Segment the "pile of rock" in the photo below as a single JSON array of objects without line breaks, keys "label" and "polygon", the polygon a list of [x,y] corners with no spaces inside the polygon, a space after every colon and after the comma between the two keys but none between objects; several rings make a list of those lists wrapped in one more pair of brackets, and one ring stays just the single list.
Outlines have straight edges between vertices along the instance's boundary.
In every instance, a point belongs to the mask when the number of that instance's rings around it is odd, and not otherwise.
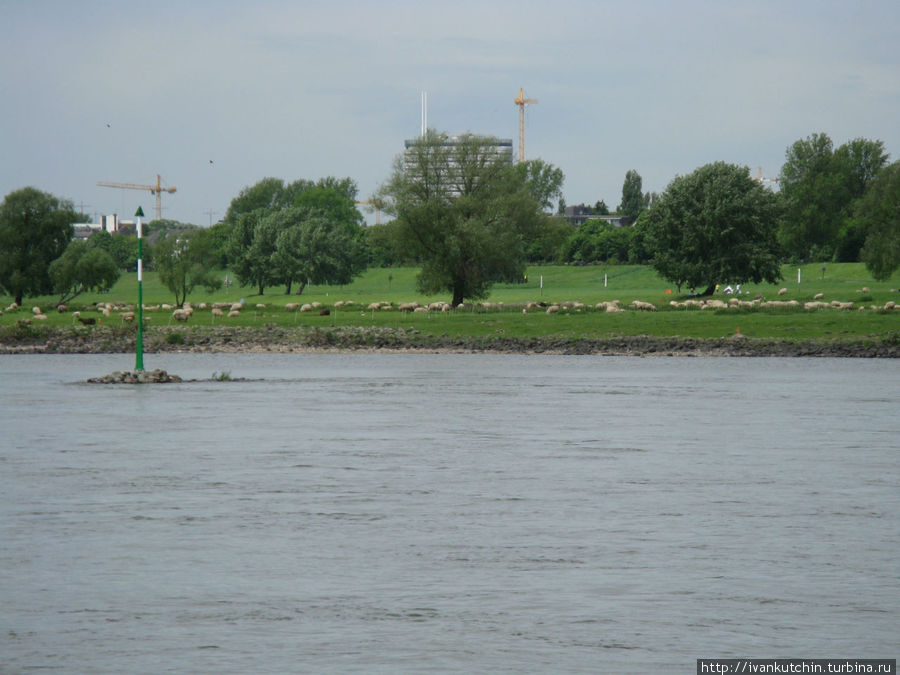
[{"label": "pile of rock", "polygon": [[176,375],[170,375],[164,370],[159,369],[148,371],[115,371],[105,376],[97,378],[88,378],[87,383],[112,384],[120,383],[125,384],[166,383],[171,383],[182,382],[182,378]]}]

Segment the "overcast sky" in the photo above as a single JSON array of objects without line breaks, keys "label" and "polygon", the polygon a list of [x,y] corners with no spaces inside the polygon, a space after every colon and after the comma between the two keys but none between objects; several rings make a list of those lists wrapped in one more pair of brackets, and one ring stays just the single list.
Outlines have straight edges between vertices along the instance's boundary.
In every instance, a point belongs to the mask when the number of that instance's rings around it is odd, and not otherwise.
[{"label": "overcast sky", "polygon": [[157,174],[178,192],[163,196],[163,217],[203,225],[220,219],[241,189],[269,176],[290,180],[350,176],[366,199],[386,180],[405,139],[421,133],[420,94],[428,92],[428,126],[451,134],[470,132],[518,140],[518,110],[513,101],[521,87],[539,102],[526,110],[526,152],[564,170],[566,203],[619,203],[626,170],[635,169],[642,175],[644,190],[661,192],[673,177],[719,159],[776,177],[791,142],[825,131],[837,145],[856,137],[883,140],[893,161],[900,158],[900,2],[889,0],[618,1],[538,0],[429,2],[425,0],[231,1],[0,0],[0,197],[27,185],[70,199],[87,214],[116,213],[129,218],[139,204],[151,218],[155,201],[149,192],[97,187],[98,180],[153,185]]}]

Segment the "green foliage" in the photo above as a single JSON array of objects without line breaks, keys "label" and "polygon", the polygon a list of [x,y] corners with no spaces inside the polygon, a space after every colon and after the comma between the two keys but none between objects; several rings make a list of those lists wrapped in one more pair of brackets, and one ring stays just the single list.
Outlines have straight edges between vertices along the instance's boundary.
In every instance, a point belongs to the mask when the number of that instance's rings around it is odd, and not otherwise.
[{"label": "green foliage", "polygon": [[402,245],[398,238],[397,228],[393,220],[388,223],[369,226],[364,229],[365,243],[368,254],[368,261],[370,266],[379,267],[388,267],[410,262],[409,258],[402,253]]},{"label": "green foliage", "polygon": [[866,240],[861,252],[861,257],[875,280],[888,280],[900,265],[900,162],[895,162],[881,171],[865,195],[857,204],[855,210],[855,218],[867,232]]},{"label": "green foliage", "polygon": [[180,306],[186,301],[188,296],[198,285],[211,292],[220,287],[222,282],[212,271],[213,254],[208,230],[193,229],[182,233],[170,232],[168,236],[158,239],[154,248],[155,256],[155,266],[159,274],[160,279],[175,296],[175,304]]},{"label": "green foliage", "polygon": [[51,263],[49,269],[54,291],[60,294],[59,303],[67,302],[87,291],[96,291],[112,288],[119,278],[120,272],[110,254],[100,246],[91,246],[88,241],[72,240],[61,257]]},{"label": "green foliage", "polygon": [[226,251],[233,270],[242,284],[254,284],[261,296],[267,287],[284,282],[288,295],[294,282],[301,283],[301,292],[306,283],[345,284],[367,267],[367,257],[361,216],[355,203],[357,189],[353,180],[328,177],[315,182],[300,180],[288,185],[276,179],[265,179],[255,186],[247,189],[233,201],[228,213],[233,218]]},{"label": "green foliage", "polygon": [[645,197],[642,191],[642,179],[639,173],[634,170],[628,170],[626,174],[623,185],[622,192],[622,200],[617,211],[627,217],[630,225],[635,222],[645,207]]},{"label": "green foliage", "polygon": [[528,177],[529,170],[513,168],[504,156],[495,152],[496,139],[472,135],[450,142],[436,132],[430,131],[409,148],[406,155],[397,158],[392,176],[381,192],[396,215],[398,237],[406,253],[421,261],[422,266],[418,279],[419,291],[426,294],[449,290],[454,306],[465,300],[485,297],[494,283],[503,280],[518,280],[524,277],[527,241],[534,238],[547,217]]},{"label": "green foliage", "polygon": [[555,201],[561,199],[564,176],[562,170],[539,159],[532,159],[514,165],[513,170],[516,180],[524,184],[529,192],[545,211],[551,211]]},{"label": "green foliage", "polygon": [[796,260],[846,258],[853,254],[856,240],[852,227],[845,227],[845,221],[851,214],[854,201],[862,197],[868,186],[888,161],[882,142],[858,138],[834,150],[832,141],[826,133],[816,133],[803,140],[798,140],[788,148],[779,180],[780,189],[779,196],[785,207],[779,230],[779,238],[787,253]]},{"label": "green foliage", "polygon": [[562,248],[562,259],[567,262],[584,263],[604,262],[615,264],[629,261],[634,230],[630,227],[617,227],[601,219],[593,219],[582,224],[568,239]]},{"label": "green foliage", "polygon": [[563,248],[573,232],[573,228],[565,218],[546,218],[535,233],[527,242],[527,258],[529,262],[540,263],[546,263],[559,262],[563,260]]},{"label": "green foliage", "polygon": [[73,224],[80,219],[70,202],[30,187],[8,193],[0,206],[0,287],[20,304],[24,295],[38,295],[53,292],[53,283],[49,273],[49,264],[64,253],[73,235]]},{"label": "green foliage", "polygon": [[717,162],[703,166],[688,175],[674,179],[660,198],[647,213],[643,226],[648,250],[653,256],[653,266],[661,275],[679,288],[683,285],[706,289],[705,293],[710,295],[718,282],[738,283],[767,281],[774,282],[780,278],[776,237],[777,205],[773,194],[751,178],[746,167]]}]

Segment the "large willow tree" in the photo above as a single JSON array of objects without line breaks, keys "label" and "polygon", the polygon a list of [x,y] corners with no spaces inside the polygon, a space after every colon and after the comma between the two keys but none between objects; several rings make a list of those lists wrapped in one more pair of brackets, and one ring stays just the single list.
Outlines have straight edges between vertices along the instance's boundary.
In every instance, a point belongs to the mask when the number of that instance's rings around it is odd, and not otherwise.
[{"label": "large willow tree", "polygon": [[449,291],[454,307],[466,300],[486,297],[495,282],[519,280],[524,276],[527,245],[545,222],[540,196],[535,192],[535,175],[512,166],[510,153],[505,153],[495,138],[471,135],[451,139],[431,131],[409,146],[406,153],[397,158],[391,178],[383,187],[379,196],[386,209],[396,216],[394,228],[400,249],[419,261],[422,267],[418,277],[418,289],[425,295]]}]

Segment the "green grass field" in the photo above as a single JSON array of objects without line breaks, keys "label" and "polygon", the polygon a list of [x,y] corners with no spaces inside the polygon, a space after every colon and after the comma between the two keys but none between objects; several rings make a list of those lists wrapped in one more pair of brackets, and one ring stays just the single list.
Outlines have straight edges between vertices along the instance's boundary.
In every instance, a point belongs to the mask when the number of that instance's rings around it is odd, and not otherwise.
[{"label": "green grass field", "polygon": [[[245,309],[238,318],[214,317],[210,311],[197,309],[187,326],[229,325],[234,326],[378,326],[415,328],[424,333],[446,337],[500,335],[512,337],[562,337],[569,338],[638,335],[694,337],[722,337],[739,332],[747,336],[784,339],[853,338],[900,331],[900,310],[871,310],[871,305],[882,306],[889,301],[900,302],[899,281],[875,282],[862,264],[826,264],[803,265],[799,285],[796,267],[784,267],[784,280],[779,284],[744,285],[742,299],[749,300],[759,294],[768,299],[809,301],[818,293],[823,293],[825,301],[855,302],[854,310],[822,309],[810,312],[801,308],[692,310],[671,308],[669,301],[687,299],[645,266],[548,266],[530,267],[526,284],[496,284],[488,301],[505,304],[502,309],[485,310],[474,304],[448,313],[421,313],[366,310],[371,302],[391,303],[449,301],[449,295],[421,296],[415,291],[415,268],[371,269],[353,283],[344,287],[312,286],[301,295],[285,296],[283,287],[270,288],[260,297],[255,288],[232,286],[208,295],[200,288],[188,298],[191,304],[244,301]],[[0,315],[0,328],[31,317],[31,307],[42,307],[47,317],[42,326],[69,326],[76,323],[71,312],[78,309],[84,317],[96,317],[106,325],[122,326],[122,319],[114,312],[106,318],[97,310],[96,303],[136,303],[137,283],[135,274],[125,274],[109,293],[85,294],[69,303],[69,313],[56,312],[56,296],[26,298],[23,308]],[[143,285],[144,305],[173,303],[173,295],[159,283],[155,273],[146,273]],[[597,302],[619,300],[623,307],[635,300],[653,303],[660,311],[610,314],[592,309]],[[549,315],[541,308],[522,312],[524,302],[560,303],[583,302],[586,308]],[[144,312],[153,327],[183,325],[173,320],[171,309]],[[286,303],[307,303],[318,302],[332,311],[326,317],[314,312],[286,312]],[[334,310],[336,301],[353,301],[353,307]],[[0,296],[0,310],[12,303],[10,296]],[[788,289],[786,296],[777,296],[780,287]],[[717,295],[725,300],[732,296]]]}]

